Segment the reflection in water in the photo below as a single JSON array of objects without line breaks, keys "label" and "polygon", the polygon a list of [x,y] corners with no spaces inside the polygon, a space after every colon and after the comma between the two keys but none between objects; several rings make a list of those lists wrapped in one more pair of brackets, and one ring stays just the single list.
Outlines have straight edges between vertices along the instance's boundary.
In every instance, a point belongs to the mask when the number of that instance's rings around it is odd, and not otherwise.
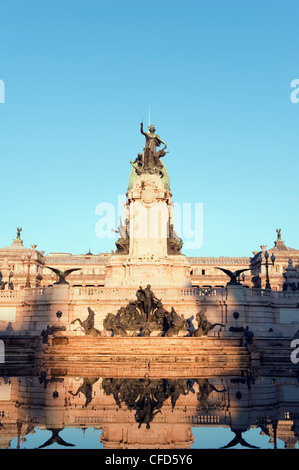
[{"label": "reflection in water", "polygon": [[83,394],[86,398],[86,400],[84,406],[87,407],[92,400],[92,390],[93,384],[97,382],[100,378],[84,378],[83,383],[84,384],[80,385],[75,393],[71,391],[67,392],[69,393],[73,396],[77,396],[79,393],[83,393]]},{"label": "reflection in water", "polygon": [[[138,379],[120,377],[116,378],[57,376],[49,376],[44,372],[37,377],[0,377],[0,448],[32,448],[101,447],[114,449],[121,448],[195,448],[199,447],[214,448],[257,448],[298,447],[299,437],[299,384],[296,376],[278,377],[262,375],[255,370],[249,370],[238,376],[181,379],[175,378],[156,378],[146,377]],[[92,432],[97,432],[95,440],[91,440]],[[86,430],[89,436],[86,442]]]},{"label": "reflection in water", "polygon": [[172,408],[174,408],[177,400],[181,394],[186,395],[191,391],[194,393],[193,385],[194,381],[184,379],[180,380],[178,379],[170,380],[162,379],[158,380],[142,379],[138,380],[134,379],[104,379],[102,384],[105,395],[112,395],[119,408],[122,402],[127,406],[130,411],[135,409],[135,419],[140,428],[143,423],[148,430],[156,414],[161,413],[161,408],[166,400],[170,399]]},{"label": "reflection in water", "polygon": [[150,424],[158,412],[159,414],[165,401],[170,399],[173,410],[180,395],[186,395],[190,392],[195,394],[194,383],[198,385],[197,397],[199,404],[206,406],[209,394],[213,391],[224,393],[225,389],[219,390],[206,379],[170,379],[150,380],[149,378],[137,380],[135,379],[121,379],[104,379],[102,384],[105,395],[113,395],[115,401],[120,408],[122,402],[127,406],[130,411],[135,410],[135,419],[140,428],[144,423],[149,430]]},{"label": "reflection in water", "polygon": [[245,447],[252,448],[259,448],[256,446],[252,445],[245,441],[246,440],[242,437],[243,429],[232,429],[232,430],[235,434],[235,436],[232,440],[232,441],[227,444],[228,445],[222,447],[223,449],[228,448],[234,447],[239,444],[240,444]]},{"label": "reflection in water", "polygon": [[68,443],[62,438],[59,436],[59,432],[63,430],[63,429],[58,428],[58,429],[53,428],[53,429],[48,428],[50,429],[48,430],[52,432],[52,436],[43,444],[38,447],[39,449],[44,448],[56,443],[62,446],[67,447],[73,447],[74,445],[75,444]]}]

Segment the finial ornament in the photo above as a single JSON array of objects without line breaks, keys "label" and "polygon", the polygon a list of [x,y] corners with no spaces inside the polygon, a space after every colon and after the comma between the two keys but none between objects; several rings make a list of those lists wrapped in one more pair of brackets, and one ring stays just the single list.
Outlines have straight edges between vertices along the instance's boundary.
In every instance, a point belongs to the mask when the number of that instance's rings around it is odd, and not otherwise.
[{"label": "finial ornament", "polygon": [[19,227],[17,229],[17,237],[16,237],[19,241],[20,237],[20,236],[22,229],[23,228]]},{"label": "finial ornament", "polygon": [[277,241],[281,241],[281,229],[276,228],[278,229],[276,229],[277,237]]}]

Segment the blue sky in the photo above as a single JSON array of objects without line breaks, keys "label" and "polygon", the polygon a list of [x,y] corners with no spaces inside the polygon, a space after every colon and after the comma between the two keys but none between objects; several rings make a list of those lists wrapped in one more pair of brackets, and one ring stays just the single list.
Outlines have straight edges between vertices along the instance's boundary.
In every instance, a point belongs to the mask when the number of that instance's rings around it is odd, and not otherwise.
[{"label": "blue sky", "polygon": [[96,253],[114,250],[114,240],[97,238],[95,228],[98,218],[94,211],[99,203],[106,202],[116,205],[118,195],[125,194],[131,167],[129,163],[143,147],[144,140],[138,129],[141,119],[147,124],[149,103],[151,108],[151,119],[162,139],[167,142],[169,153],[164,160],[169,173],[174,203],[203,203],[203,243],[201,248],[185,253],[192,256],[248,256],[262,244],[273,246],[276,228],[282,228],[282,238],[290,247],[299,248],[298,189],[299,105],[291,102],[291,82],[299,77],[298,1],[168,0],[146,2],[141,0],[2,0],[0,8],[0,78],[5,84],[5,103],[0,104],[0,142],[2,207],[0,222],[0,246],[7,246],[16,235],[16,227],[23,227],[22,237],[26,246],[34,243],[47,252]]}]

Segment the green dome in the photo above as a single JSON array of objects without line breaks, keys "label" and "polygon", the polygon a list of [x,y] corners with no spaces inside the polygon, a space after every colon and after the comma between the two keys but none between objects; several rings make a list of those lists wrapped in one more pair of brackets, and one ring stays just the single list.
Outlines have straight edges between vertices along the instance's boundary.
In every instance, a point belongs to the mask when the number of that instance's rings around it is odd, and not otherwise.
[{"label": "green dome", "polygon": [[[163,171],[162,169],[164,175],[162,179],[162,181],[164,184],[165,189],[170,190],[170,182],[168,173],[166,168],[163,162],[161,162],[163,167]],[[137,174],[134,168],[132,167],[129,178],[128,186],[128,190],[132,189],[133,187],[134,182],[136,181],[137,175]]]}]

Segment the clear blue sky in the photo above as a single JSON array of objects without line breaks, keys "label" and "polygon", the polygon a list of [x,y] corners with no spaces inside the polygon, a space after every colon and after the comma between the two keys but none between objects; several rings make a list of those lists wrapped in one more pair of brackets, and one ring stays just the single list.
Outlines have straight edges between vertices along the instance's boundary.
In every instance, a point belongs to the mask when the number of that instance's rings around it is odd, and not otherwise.
[{"label": "clear blue sky", "polygon": [[95,253],[114,249],[114,241],[97,239],[95,228],[98,217],[94,210],[100,202],[117,203],[117,196],[126,192],[131,163],[145,143],[139,129],[141,118],[147,125],[148,106],[151,105],[151,119],[170,152],[164,160],[169,172],[174,203],[204,203],[203,247],[185,254],[196,256],[248,256],[263,243],[271,247],[276,237],[275,228],[282,228],[282,237],[290,247],[299,248],[298,187],[299,105],[291,102],[291,81],[299,77],[299,37],[298,32],[299,2],[290,0],[183,0],[146,0],[2,0],[0,8],[0,78],[5,84],[5,103],[0,105],[1,210],[0,225],[0,246],[7,246],[16,235],[16,227],[23,227],[22,237],[26,246],[34,243],[47,252],[85,253],[90,249]]}]

